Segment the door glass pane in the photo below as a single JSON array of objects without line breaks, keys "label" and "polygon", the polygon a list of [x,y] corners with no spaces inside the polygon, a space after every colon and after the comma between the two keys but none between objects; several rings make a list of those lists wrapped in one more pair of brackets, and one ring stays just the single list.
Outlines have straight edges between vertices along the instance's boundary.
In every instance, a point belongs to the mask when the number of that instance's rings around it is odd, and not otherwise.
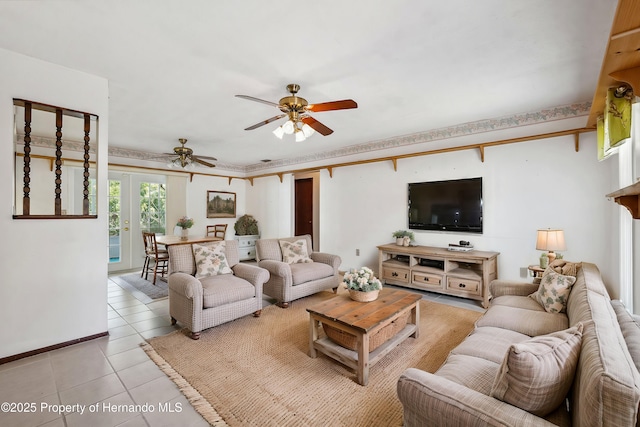
[{"label": "door glass pane", "polygon": [[109,262],[120,262],[121,254],[121,242],[120,238],[121,218],[121,181],[115,180],[109,180]]},{"label": "door glass pane", "polygon": [[165,184],[144,182],[140,184],[140,227],[142,231],[165,234],[166,200],[166,191]]}]

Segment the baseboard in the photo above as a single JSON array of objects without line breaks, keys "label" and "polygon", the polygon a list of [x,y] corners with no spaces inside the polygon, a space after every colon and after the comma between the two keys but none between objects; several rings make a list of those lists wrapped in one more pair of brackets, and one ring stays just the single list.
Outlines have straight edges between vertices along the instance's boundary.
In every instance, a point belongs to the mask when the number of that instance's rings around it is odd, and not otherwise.
[{"label": "baseboard", "polygon": [[0,358],[0,365],[14,361],[50,351],[58,349],[83,342],[89,341],[94,339],[103,337],[109,335],[108,332],[101,333],[60,343],[34,350],[6,357]]}]

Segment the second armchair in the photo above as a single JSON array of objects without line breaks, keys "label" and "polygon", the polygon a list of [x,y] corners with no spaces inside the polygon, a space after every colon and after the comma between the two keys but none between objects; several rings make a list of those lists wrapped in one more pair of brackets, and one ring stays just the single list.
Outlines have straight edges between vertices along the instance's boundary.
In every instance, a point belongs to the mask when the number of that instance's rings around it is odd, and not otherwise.
[{"label": "second armchair", "polygon": [[337,255],[318,252],[313,252],[310,235],[305,235],[276,239],[259,239],[256,243],[256,254],[259,266],[269,271],[271,277],[264,285],[263,292],[277,300],[277,305],[283,308],[287,308],[291,301],[328,289],[333,289],[335,293],[341,280],[338,269],[341,263],[341,258]]}]

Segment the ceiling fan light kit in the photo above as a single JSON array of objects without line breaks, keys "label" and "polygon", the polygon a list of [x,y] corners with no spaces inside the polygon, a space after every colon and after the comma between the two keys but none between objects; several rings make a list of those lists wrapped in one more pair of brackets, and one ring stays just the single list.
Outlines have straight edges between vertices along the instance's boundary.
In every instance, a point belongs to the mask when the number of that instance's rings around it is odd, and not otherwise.
[{"label": "ceiling fan light kit", "polygon": [[181,146],[173,148],[174,153],[166,153],[164,154],[170,156],[167,161],[167,167],[172,168],[179,168],[191,171],[195,169],[197,164],[200,164],[207,167],[215,167],[215,165],[202,159],[206,159],[216,161],[217,159],[213,157],[203,156],[197,156],[193,154],[193,149],[185,147],[187,139],[183,138],[178,139]]},{"label": "ceiling fan light kit", "polygon": [[288,117],[288,119],[283,125],[276,128],[273,132],[277,138],[282,139],[285,134],[295,134],[295,138],[297,142],[303,141],[307,138],[313,135],[316,131],[325,136],[330,135],[334,131],[312,117],[307,113],[357,108],[357,103],[351,99],[347,100],[335,101],[317,104],[309,104],[306,99],[297,96],[300,86],[296,84],[288,84],[287,89],[291,95],[281,98],[278,104],[272,102],[246,95],[235,95],[237,97],[274,106],[283,113],[246,128],[245,130],[252,130],[284,117]]}]

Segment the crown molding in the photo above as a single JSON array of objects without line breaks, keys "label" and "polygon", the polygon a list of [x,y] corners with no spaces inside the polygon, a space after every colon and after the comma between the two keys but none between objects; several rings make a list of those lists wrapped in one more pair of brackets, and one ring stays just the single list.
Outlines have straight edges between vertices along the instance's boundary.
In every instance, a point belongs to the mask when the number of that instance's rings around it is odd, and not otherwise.
[{"label": "crown molding", "polygon": [[545,109],[539,111],[506,116],[498,118],[481,120],[402,136],[394,137],[367,143],[354,145],[338,149],[289,159],[275,160],[266,164],[260,163],[246,166],[245,172],[250,173],[262,170],[324,160],[346,156],[393,148],[402,147],[458,137],[509,129],[541,123],[585,116],[589,114],[591,102],[579,103]]},{"label": "crown molding", "polygon": [[[352,145],[339,149],[286,159],[276,160],[266,163],[259,163],[244,166],[230,163],[216,162],[217,170],[227,170],[247,174],[270,169],[326,160],[340,157],[420,144],[459,137],[532,125],[547,122],[579,117],[588,116],[591,106],[591,102],[579,103],[549,108],[533,112],[524,113],[477,121],[401,136],[360,144]],[[122,147],[111,146],[107,149],[109,157],[115,157],[146,161],[165,163],[164,159],[159,158],[157,153],[150,153]],[[31,146],[36,146],[55,149],[56,138],[32,136]],[[66,150],[83,152],[84,148],[84,143],[80,141],[63,140],[64,146]],[[18,144],[25,135],[18,134]],[[90,151],[95,153],[95,147],[91,147]]]}]

